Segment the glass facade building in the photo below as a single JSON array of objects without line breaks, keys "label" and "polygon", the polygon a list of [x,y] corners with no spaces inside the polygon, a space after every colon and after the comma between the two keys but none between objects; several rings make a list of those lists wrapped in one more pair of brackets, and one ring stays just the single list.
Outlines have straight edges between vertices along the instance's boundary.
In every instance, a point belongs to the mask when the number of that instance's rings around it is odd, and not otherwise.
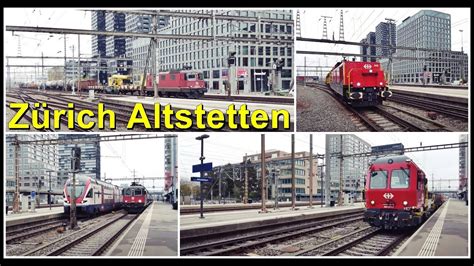
[{"label": "glass facade building", "polygon": [[468,75],[468,59],[467,55],[461,52],[451,51],[451,16],[445,13],[429,10],[422,10],[412,16],[405,19],[401,24],[397,26],[397,46],[403,46],[430,49],[433,49],[437,51],[423,51],[405,50],[399,49],[394,56],[405,57],[412,57],[421,58],[418,60],[394,60],[393,65],[393,81],[399,83],[431,83],[452,82],[463,78],[467,79]]},{"label": "glass facade building", "polygon": [[[288,40],[293,39],[293,17],[291,10],[266,11],[238,10],[226,10],[224,11],[213,11],[217,14],[244,17],[278,19],[283,21],[279,23],[262,22],[258,23],[242,22],[216,19],[214,24],[212,20],[177,17],[170,19],[169,25],[160,30],[159,33],[193,35],[220,36],[260,38],[260,42],[256,43],[248,42],[215,41],[167,40],[159,41],[157,64],[160,71],[175,69],[181,69],[185,66],[190,66],[195,70],[202,71],[205,80],[211,92],[224,92],[223,81],[228,79],[228,68],[227,59],[231,50],[236,52],[236,64],[238,80],[237,87],[240,91],[253,93],[261,93],[269,90],[268,80],[272,69],[273,62],[278,58],[282,58],[285,62],[281,75],[281,86],[284,90],[289,88],[292,80],[293,56],[293,43],[281,43],[277,40]],[[212,11],[206,10],[201,12],[209,13]]]}]

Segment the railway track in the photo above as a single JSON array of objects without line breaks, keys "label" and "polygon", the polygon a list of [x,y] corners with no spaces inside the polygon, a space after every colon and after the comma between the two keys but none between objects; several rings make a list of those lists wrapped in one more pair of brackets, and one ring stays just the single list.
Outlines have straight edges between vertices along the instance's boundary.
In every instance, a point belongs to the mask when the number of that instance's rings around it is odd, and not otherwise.
[{"label": "railway track", "polygon": [[385,131],[393,131],[397,132],[404,131],[422,132],[427,131],[452,131],[452,130],[441,124],[410,113],[400,109],[381,105],[377,106],[362,108],[355,108],[343,101],[324,85],[322,84],[315,83],[311,86],[329,94],[346,108],[357,120],[361,121],[359,127],[362,130],[374,131],[378,132]]},{"label": "railway track", "polygon": [[299,251],[294,254],[296,256],[383,256],[387,255],[402,241],[407,237],[407,233],[394,233],[385,232],[381,229],[368,226],[351,233],[328,240],[306,249]]},{"label": "railway track", "polygon": [[469,113],[467,104],[465,105],[455,102],[451,102],[446,99],[442,101],[428,97],[424,97],[424,98],[408,94],[404,94],[397,91],[398,92],[393,94],[389,101],[395,102],[401,104],[407,105],[433,112],[435,112],[452,117],[464,120],[468,120],[468,113]]},{"label": "railway track", "polygon": [[67,220],[63,217],[54,218],[38,221],[25,223],[20,225],[8,226],[6,229],[6,243],[8,244],[20,241],[24,239],[32,237],[45,232],[59,228],[67,224]]},{"label": "railway track", "polygon": [[122,211],[101,216],[89,221],[84,227],[78,229],[62,237],[58,238],[36,247],[22,254],[22,256],[96,256],[101,254],[140,214],[128,214]]},{"label": "railway track", "polygon": [[[47,99],[48,108],[51,110],[54,108],[65,110],[69,109],[67,105],[69,103],[74,103],[74,107],[76,111],[83,110],[91,110],[95,115],[98,111],[97,102],[92,102],[84,100],[80,97],[68,94],[61,94],[46,92],[32,90],[28,92],[23,91],[9,92],[6,96],[19,97],[18,94],[28,94],[31,98],[31,94],[38,98],[43,97]],[[125,128],[128,124],[132,110],[135,106],[136,102],[128,102],[115,100],[114,97],[106,97],[100,99],[99,102],[104,104],[106,109],[114,111],[116,123],[116,126]],[[155,107],[151,104],[144,104],[143,107],[146,112],[151,128],[147,129],[141,124],[136,125],[137,128],[144,131],[152,131],[157,130],[170,131],[174,129],[168,129],[165,125],[166,121],[164,113],[159,119],[160,128],[155,127],[155,118],[154,114],[156,113]],[[191,109],[172,107],[173,113],[183,110],[188,110],[191,116],[192,121],[197,121],[195,111]],[[90,129],[83,129],[77,125],[77,121],[74,121],[75,125],[74,131],[94,131],[94,128]],[[218,129],[214,129],[208,128],[207,131],[231,131],[230,127],[225,127]],[[67,117],[61,116],[61,123],[66,126],[68,125]],[[179,120],[174,116],[170,116],[171,124],[176,124]],[[194,122],[188,130],[201,130]],[[41,100],[34,98],[34,102],[45,102],[44,98]],[[236,120],[235,123],[240,123],[240,120]],[[208,119],[205,115],[202,119]],[[29,121],[31,124],[31,118]]]},{"label": "railway track", "polygon": [[203,237],[199,237],[201,241],[191,241],[192,238],[185,238],[181,237],[181,245],[180,254],[186,256],[192,255],[207,256],[217,256],[239,254],[247,250],[260,246],[317,232],[346,224],[350,224],[359,221],[363,220],[362,212],[357,212],[350,215],[345,214],[328,217],[322,219],[312,220],[296,223],[292,222],[264,227],[233,231],[232,234],[227,234],[208,236],[205,242],[201,242]]},{"label": "railway track", "polygon": [[[230,96],[222,94],[208,94],[199,99],[193,99],[196,100],[226,101],[233,102],[243,102],[260,103],[275,104],[279,104],[294,105],[294,97],[272,96],[246,95],[232,95]],[[23,89],[26,91],[37,93],[42,92],[50,95],[67,96],[71,96],[71,94],[60,91],[40,91],[33,89]],[[122,97],[127,96],[131,96],[135,94],[111,94],[96,92],[97,95],[104,96],[108,98]],[[78,96],[83,95],[79,91]],[[187,98],[178,98],[181,99],[189,99]],[[153,97],[143,96],[146,97],[151,98]],[[84,96],[88,96],[85,93]]]}]

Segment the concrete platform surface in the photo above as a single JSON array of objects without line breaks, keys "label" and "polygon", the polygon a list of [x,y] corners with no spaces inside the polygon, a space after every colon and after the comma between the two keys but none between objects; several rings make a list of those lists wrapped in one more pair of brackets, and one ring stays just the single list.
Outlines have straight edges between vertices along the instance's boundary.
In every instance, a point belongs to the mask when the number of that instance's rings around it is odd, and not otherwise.
[{"label": "concrete platform surface", "polygon": [[200,214],[185,215],[180,217],[180,231],[190,230],[215,227],[266,221],[267,220],[282,219],[292,217],[297,217],[314,215],[327,213],[326,214],[340,211],[361,210],[365,208],[363,203],[355,203],[354,206],[349,206],[323,207],[316,205],[311,209],[305,206],[296,208],[296,210],[292,210],[287,207],[276,210],[272,208],[267,208],[268,212],[266,213],[260,213],[260,210],[256,209],[252,210],[232,211],[225,211],[214,213],[204,213],[204,219],[200,219]]},{"label": "concrete platform surface", "polygon": [[6,222],[6,226],[11,226],[25,223],[52,218],[59,217],[63,215],[64,211],[64,207],[52,207],[52,209],[46,208],[38,208],[33,212],[29,212],[13,213],[10,211],[8,215],[4,217]]},{"label": "concrete platform surface", "polygon": [[424,93],[429,94],[433,94],[438,95],[455,97],[468,99],[469,97],[469,90],[467,89],[452,89],[446,88],[426,87],[418,86],[420,87],[403,86],[399,86],[395,85],[390,87],[390,89],[395,91],[398,90],[410,92]]},{"label": "concrete platform surface", "polygon": [[431,216],[425,224],[418,229],[394,254],[394,256],[426,256],[430,257],[434,256],[438,257],[465,256],[469,256],[469,241],[468,237],[469,233],[469,221],[468,212],[469,206],[465,206],[465,201],[454,199],[449,199],[443,206],[438,209],[436,213]]},{"label": "concrete platform surface", "polygon": [[170,204],[155,201],[137,218],[115,243],[109,250],[106,256],[167,256],[178,256],[178,212],[172,209]]}]

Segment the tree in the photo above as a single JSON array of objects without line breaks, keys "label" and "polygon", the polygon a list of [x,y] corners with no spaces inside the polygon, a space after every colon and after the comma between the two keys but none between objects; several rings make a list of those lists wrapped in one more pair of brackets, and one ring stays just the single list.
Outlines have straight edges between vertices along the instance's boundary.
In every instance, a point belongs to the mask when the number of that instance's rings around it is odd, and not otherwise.
[{"label": "tree", "polygon": [[180,185],[181,195],[184,196],[190,196],[192,192],[191,190],[192,188],[191,189],[191,184],[187,183],[183,183]]}]

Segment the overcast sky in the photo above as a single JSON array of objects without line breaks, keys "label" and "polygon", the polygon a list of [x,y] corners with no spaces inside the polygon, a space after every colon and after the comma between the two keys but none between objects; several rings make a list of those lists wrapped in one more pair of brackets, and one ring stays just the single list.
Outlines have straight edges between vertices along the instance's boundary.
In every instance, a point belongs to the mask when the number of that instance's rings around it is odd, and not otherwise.
[{"label": "overcast sky", "polygon": [[[252,154],[260,153],[260,143],[261,135],[257,133],[209,133],[210,137],[205,139],[204,148],[205,162],[212,162],[214,166],[230,163],[238,163],[243,161],[243,157],[245,153]],[[447,149],[445,150],[407,153],[425,172],[430,181],[433,175],[435,179],[458,179],[458,168],[459,149]],[[454,143],[459,142],[459,133],[357,133],[355,134],[363,139],[373,146],[394,143],[403,143],[406,148],[420,146],[420,142],[423,146]],[[200,155],[200,141],[194,139],[200,135],[199,133],[190,133],[186,134],[181,134],[179,140],[179,158],[180,176],[181,180],[189,180],[192,175],[192,165],[200,163],[199,159]],[[291,152],[291,134],[283,133],[266,133],[266,150],[273,149],[279,149],[287,152]],[[309,134],[301,133],[297,133],[295,139],[295,146],[296,152],[303,151],[309,151]],[[313,152],[322,154],[325,153],[325,135],[322,133],[313,133]],[[457,182],[451,182],[451,188],[457,187]],[[447,189],[448,183],[446,182],[441,185]],[[434,183],[438,186],[438,180]]]},{"label": "overcast sky", "polygon": [[[385,18],[389,18],[394,19],[397,26],[406,18],[414,15],[422,9],[418,8],[349,8],[343,9],[344,15],[344,40],[358,42],[365,37],[371,31],[375,32],[375,27],[381,22],[385,22]],[[313,38],[322,38],[323,32],[323,20],[321,16],[329,16],[333,18],[327,21],[327,35],[331,40],[334,32],[335,40],[339,40],[340,8],[309,8],[307,9],[300,9],[301,23],[301,33],[302,37]],[[470,56],[470,8],[422,8],[447,13],[451,15],[451,40],[452,50],[457,51],[461,51],[461,34],[458,30],[463,30],[463,50]],[[353,53],[360,54],[360,46],[339,45],[304,42],[296,42],[296,50],[304,50],[336,52]],[[341,60],[342,56],[306,55],[306,65],[328,65],[332,66],[337,62]],[[296,55],[297,66],[304,65],[304,55]]]},{"label": "overcast sky", "polygon": [[[112,178],[129,178],[133,177],[133,170],[135,169],[137,177],[164,177],[164,139],[145,139],[143,140],[111,141],[105,142],[101,142],[101,177]],[[154,182],[155,190],[162,190],[164,186],[164,179],[159,179]],[[130,184],[132,180],[124,181],[112,182],[117,185],[125,184]],[[145,185],[148,189],[152,189],[153,181],[145,181]]]}]

